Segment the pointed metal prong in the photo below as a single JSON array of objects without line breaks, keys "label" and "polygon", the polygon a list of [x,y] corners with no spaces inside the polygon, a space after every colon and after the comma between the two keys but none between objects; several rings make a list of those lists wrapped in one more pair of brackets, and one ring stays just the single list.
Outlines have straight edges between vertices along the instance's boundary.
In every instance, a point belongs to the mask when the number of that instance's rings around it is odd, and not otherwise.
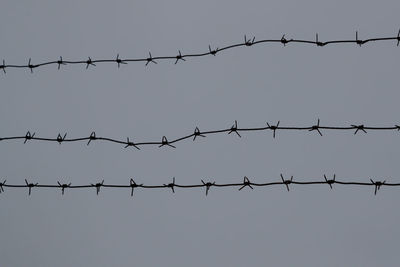
[{"label": "pointed metal prong", "polygon": [[88,60],[86,62],[86,69],[88,69],[89,65],[97,66],[92,62],[92,61],[91,57],[88,57]]},{"label": "pointed metal prong", "polygon": [[174,193],[175,193],[174,189],[175,185],[175,177],[173,177],[173,182],[168,184],[164,184],[165,187],[167,187],[171,188],[173,194]]},{"label": "pointed metal prong", "polygon": [[59,186],[60,188],[61,186],[62,194],[63,196],[64,194],[65,188],[67,188],[71,186],[71,183],[67,184],[61,184],[58,180],[57,182]]},{"label": "pointed metal prong", "polygon": [[270,125],[267,121],[267,125],[269,128],[270,129],[273,131],[273,138],[277,137],[276,136],[276,130],[278,129],[280,122],[279,120],[277,124],[278,125],[273,126],[275,125]]},{"label": "pointed metal prong", "polygon": [[198,127],[196,127],[194,131],[193,137],[194,136],[193,140],[194,142],[197,136],[206,137],[205,135],[201,134],[201,133]]},{"label": "pointed metal prong", "polygon": [[32,74],[33,72],[33,68],[35,68],[35,66],[31,64],[31,58],[29,58],[28,65],[28,69],[29,67]]},{"label": "pointed metal prong", "polygon": [[238,190],[240,191],[245,187],[247,186],[251,188],[251,189],[255,189],[251,186],[251,183],[249,179],[247,178],[249,177],[244,176],[243,183],[243,184]]},{"label": "pointed metal prong", "polygon": [[317,46],[323,46],[326,44],[324,43],[319,41],[318,34],[317,32],[316,34],[316,42],[315,42]]},{"label": "pointed metal prong", "polygon": [[320,130],[319,131],[320,125],[320,119],[318,119],[317,124],[312,126],[311,127],[309,130],[310,131],[317,131],[320,135],[321,137],[322,135],[322,134]]},{"label": "pointed metal prong", "polygon": [[202,180],[201,181],[206,188],[206,197],[208,194],[209,190],[211,186],[215,185],[215,182],[211,183],[212,182],[207,182],[207,183]]},{"label": "pointed metal prong", "polygon": [[66,134],[62,137],[60,133],[59,133],[56,140],[58,140],[56,141],[60,144],[65,140],[67,133],[64,133]]},{"label": "pointed metal prong", "polygon": [[285,180],[282,174],[280,174],[280,176],[282,180],[283,184],[285,184],[286,187],[288,192],[290,191],[289,188],[289,183],[290,185],[293,179],[293,177],[292,175],[290,180]]},{"label": "pointed metal prong", "polygon": [[284,45],[285,47],[288,42],[287,38],[286,40],[285,38],[285,34],[282,34],[284,35],[280,38],[282,39],[280,40],[283,45]]},{"label": "pointed metal prong", "polygon": [[332,180],[328,180],[325,174],[324,173],[324,177],[326,182],[330,187],[332,189],[333,189],[332,184],[335,183],[336,174],[335,176],[335,173]]},{"label": "pointed metal prong", "polygon": [[364,125],[351,125],[352,127],[356,129],[354,133],[355,136],[359,130],[364,131],[362,132],[366,133],[368,132],[364,129]]},{"label": "pointed metal prong", "polygon": [[[400,28],[397,35],[397,46],[399,46],[400,40]],[[3,60],[3,64],[4,66],[4,62]]]},{"label": "pointed metal prong", "polygon": [[358,31],[356,31],[356,43],[361,47],[362,44],[364,44],[364,41],[358,39]]},{"label": "pointed metal prong", "polygon": [[119,67],[120,69],[120,64],[128,64],[128,63],[124,61],[119,58],[119,54],[118,53],[115,61],[117,62],[118,69]]},{"label": "pointed metal prong", "polygon": [[141,186],[144,184],[137,185],[139,184],[135,184],[137,183],[131,178],[130,180],[131,192],[131,196],[133,196],[134,191],[134,187],[135,188],[139,186]]},{"label": "pointed metal prong", "polygon": [[161,145],[159,145],[159,147],[166,146],[164,145],[169,146],[175,148],[176,148],[175,146],[169,143],[166,137],[167,136],[163,136],[162,138]]},{"label": "pointed metal prong", "polygon": [[97,134],[93,131],[90,135],[88,139],[89,139],[88,143],[86,144],[89,145],[90,144],[92,140],[96,140],[97,139],[96,135]]},{"label": "pointed metal prong", "polygon": [[30,183],[26,180],[28,179],[25,179],[26,186],[27,186],[29,190],[28,191],[29,195],[31,195],[31,191],[32,187],[34,187],[38,185],[38,183],[34,184],[35,183]]},{"label": "pointed metal prong", "polygon": [[218,48],[217,48],[214,50],[212,50],[210,44],[209,46],[209,54],[216,56],[217,51],[218,53]]},{"label": "pointed metal prong", "polygon": [[103,179],[101,183],[92,184],[90,185],[96,188],[96,194],[98,195],[100,191],[101,186],[103,186],[104,182],[104,181]]},{"label": "pointed metal prong", "polygon": [[58,65],[58,70],[60,70],[60,67],[62,63],[62,58],[60,55],[60,60],[57,61]]},{"label": "pointed metal prong", "polygon": [[374,193],[374,195],[376,195],[378,188],[377,190],[377,186],[375,182],[371,179],[370,180],[373,185],[374,183],[375,188]]},{"label": "pointed metal prong", "polygon": [[25,139],[24,144],[29,140],[31,140],[35,135],[35,133],[31,134],[30,131],[28,131],[25,136]]},{"label": "pointed metal prong", "polygon": [[155,64],[157,64],[157,62],[153,60],[153,58],[151,52],[149,52],[149,57],[145,60],[147,60],[146,65],[145,63],[146,66],[151,62]]},{"label": "pointed metal prong", "polygon": [[127,140],[125,148],[130,147],[128,146],[132,146],[139,150],[141,149],[135,144],[135,143],[130,141],[128,136],[127,139]]},{"label": "pointed metal prong", "polygon": [[255,38],[254,36],[253,39],[247,39],[246,35],[244,35],[244,43],[246,46],[250,46],[254,44]]},{"label": "pointed metal prong", "polygon": [[183,57],[180,50],[177,51],[179,52],[178,55],[177,54],[175,63],[176,65],[178,61],[181,60],[186,61]]},{"label": "pointed metal prong", "polygon": [[60,66],[62,65],[66,65],[67,64],[63,62],[62,56],[60,56],[60,58],[57,62],[58,66],[58,70],[60,70]]},{"label": "pointed metal prong", "polygon": [[2,69],[5,75],[6,73],[5,69],[6,67],[5,62],[4,58],[2,62],[3,62],[3,65],[0,66],[0,69]]},{"label": "pointed metal prong", "polygon": [[4,182],[0,182],[0,193],[4,192],[4,188],[3,187],[6,183],[7,180],[2,181]]},{"label": "pointed metal prong", "polygon": [[373,185],[375,185],[374,195],[375,194],[376,196],[377,192],[378,191],[379,191],[381,186],[385,184],[386,180],[382,181],[384,182],[380,181],[373,181],[371,178],[370,180]]},{"label": "pointed metal prong", "polygon": [[230,134],[233,132],[235,132],[240,138],[241,136],[238,131],[237,124],[237,120],[235,120],[234,126],[233,124],[229,132],[227,133]]}]

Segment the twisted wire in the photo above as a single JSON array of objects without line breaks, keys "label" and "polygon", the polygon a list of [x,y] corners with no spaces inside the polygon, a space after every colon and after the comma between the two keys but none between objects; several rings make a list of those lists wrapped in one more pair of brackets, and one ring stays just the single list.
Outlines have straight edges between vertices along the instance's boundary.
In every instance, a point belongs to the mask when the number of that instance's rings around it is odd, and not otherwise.
[{"label": "twisted wire", "polygon": [[248,128],[239,128],[236,119],[233,125],[229,128],[215,130],[201,131],[197,126],[192,134],[189,134],[169,141],[166,136],[163,136],[160,141],[152,141],[134,142],[128,137],[124,140],[115,139],[107,137],[98,137],[94,131],[88,137],[67,138],[67,132],[63,135],[59,133],[56,138],[37,137],[35,132],[31,133],[29,130],[24,136],[18,136],[0,137],[0,141],[23,140],[25,145],[28,141],[34,140],[37,141],[62,143],[79,142],[86,141],[88,146],[93,141],[101,141],[110,142],[116,144],[120,144],[126,147],[133,147],[139,150],[143,146],[148,146],[169,147],[176,148],[176,143],[181,142],[187,139],[191,139],[194,141],[199,137],[203,138],[209,135],[226,133],[229,135],[234,133],[239,137],[243,136],[239,133],[250,132],[271,131],[274,139],[277,135],[277,131],[303,131],[314,132],[323,137],[322,130],[339,131],[354,131],[354,135],[360,132],[367,134],[367,131],[400,131],[400,126],[398,125],[382,127],[370,126],[366,126],[363,124],[353,124],[349,126],[320,126],[320,120],[318,119],[316,124],[309,126],[300,127],[292,126],[280,126],[280,121],[275,125],[267,123],[267,125],[262,127]]},{"label": "twisted wire", "polygon": [[116,58],[110,59],[93,59],[89,56],[87,59],[74,61],[70,60],[64,60],[62,56],[57,60],[33,64],[31,58],[29,58],[28,63],[23,65],[7,64],[3,58],[0,68],[5,74],[7,69],[12,68],[29,69],[32,74],[34,69],[44,66],[56,65],[59,70],[62,65],[72,65],[77,64],[84,65],[87,69],[90,67],[96,67],[98,63],[109,63],[116,64],[118,68],[122,65],[126,65],[130,62],[144,62],[147,67],[150,63],[157,64],[157,61],[164,60],[173,61],[175,65],[180,61],[185,61],[189,58],[194,58],[203,57],[211,55],[214,56],[223,51],[245,46],[248,47],[260,44],[275,43],[279,43],[285,46],[289,44],[307,44],[322,47],[327,45],[348,44],[355,44],[361,46],[369,42],[396,41],[398,47],[400,42],[400,29],[396,36],[388,37],[377,37],[365,39],[359,39],[358,33],[356,30],[355,39],[334,40],[326,41],[320,41],[318,33],[317,32],[315,40],[291,39],[286,39],[285,34],[279,39],[266,39],[256,40],[256,37],[248,38],[245,34],[244,41],[239,43],[229,45],[219,48],[220,47],[212,48],[210,44],[208,47],[208,51],[183,55],[179,49],[177,55],[171,56],[153,56],[150,51],[148,56],[140,58],[120,58],[119,54],[117,54]]},{"label": "twisted wire", "polygon": [[370,179],[370,182],[341,181],[336,179],[336,175],[333,175],[333,178],[328,179],[326,175],[323,175],[324,180],[314,181],[295,181],[292,175],[290,179],[285,179],[284,175],[280,173],[280,180],[272,182],[260,183],[251,182],[249,178],[244,175],[243,182],[219,184],[214,181],[207,181],[201,180],[201,183],[197,184],[177,184],[174,177],[170,183],[159,185],[150,185],[138,184],[131,178],[128,184],[105,184],[104,181],[83,185],[72,185],[72,183],[63,183],[57,180],[57,184],[40,184],[31,182],[25,179],[25,184],[8,184],[6,179],[0,183],[0,193],[5,192],[5,188],[23,188],[28,189],[28,194],[31,195],[33,188],[48,188],[60,190],[63,196],[66,189],[76,189],[95,188],[97,196],[102,188],[130,189],[131,195],[132,197],[136,188],[147,189],[170,189],[173,194],[176,188],[188,189],[191,188],[205,188],[205,194],[208,195],[209,191],[212,187],[236,187],[240,191],[247,187],[252,190],[257,187],[283,186],[289,193],[290,189],[289,185],[314,185],[327,184],[332,190],[334,184],[338,184],[348,186],[352,185],[361,186],[367,186],[375,188],[374,189],[375,196],[382,186],[386,186],[395,187],[400,186],[400,183],[387,183],[386,180],[376,180]]}]

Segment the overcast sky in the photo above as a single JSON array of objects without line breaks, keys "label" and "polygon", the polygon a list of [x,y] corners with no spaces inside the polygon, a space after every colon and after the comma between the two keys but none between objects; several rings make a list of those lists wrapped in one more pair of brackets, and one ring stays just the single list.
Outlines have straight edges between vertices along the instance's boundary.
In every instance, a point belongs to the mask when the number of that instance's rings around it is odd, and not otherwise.
[{"label": "overcast sky", "polygon": [[[129,190],[103,188],[97,197],[95,189],[68,190],[61,196],[61,190],[34,188],[30,197],[26,189],[7,188],[0,196],[0,266],[349,266],[398,266],[399,230],[399,188],[383,187],[375,197],[373,188],[335,185],[332,191],[328,185],[300,186],[292,185],[289,194],[284,186],[237,190],[233,188],[212,188],[206,198],[204,189],[184,189],[136,190],[133,199]],[[240,127],[261,127],[280,120],[282,126],[310,126],[321,118],[321,125],[347,126],[351,124],[363,124],[371,126],[392,126],[399,123],[399,48],[394,40],[363,45],[346,44],[321,47],[299,44],[264,44],[225,51],[214,57],[189,58],[185,62],[161,61],[157,64],[131,63],[117,68],[115,64],[99,64],[86,70],[84,65],[48,66],[35,69],[33,75],[26,69],[7,69],[7,75],[0,74],[0,137],[23,135],[29,130],[39,136],[54,138],[67,132],[69,138],[87,136],[93,131],[99,136],[138,141],[160,140],[164,135],[171,139],[192,133],[196,126],[203,130],[228,128],[237,120]],[[363,38],[396,36],[400,26],[398,15],[400,1],[306,1],[288,0],[254,1],[81,1],[15,1],[3,0],[0,4],[0,60],[5,59],[7,64],[26,64],[31,57],[33,64],[56,59],[75,60],[115,58],[118,52],[121,58],[147,57],[149,50],[153,56],[206,52],[209,46],[219,47],[243,41],[243,35],[264,39],[295,38],[313,40],[318,32],[320,41],[355,38],[355,31]],[[104,179],[108,184],[128,184],[131,177],[138,183],[157,185],[171,182],[173,176],[179,184],[198,184],[201,179],[221,183],[240,183],[245,175],[256,183],[279,181],[281,173],[300,181],[322,180],[324,174],[342,180],[367,182],[371,179],[399,183],[399,132],[380,131],[357,134],[341,131],[324,131],[322,137],[315,132],[280,131],[273,140],[271,132],[243,133],[241,137],[223,134],[177,143],[177,148],[145,146],[138,150],[104,142],[62,144],[41,142],[0,141],[0,178],[11,184],[23,184],[25,179],[43,184],[70,182],[74,185],[95,183]]]}]

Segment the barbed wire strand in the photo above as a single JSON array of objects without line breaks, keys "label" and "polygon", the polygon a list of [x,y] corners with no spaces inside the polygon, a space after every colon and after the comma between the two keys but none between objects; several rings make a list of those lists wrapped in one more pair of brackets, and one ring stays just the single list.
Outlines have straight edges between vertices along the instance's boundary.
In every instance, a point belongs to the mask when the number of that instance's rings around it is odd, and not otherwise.
[{"label": "barbed wire strand", "polygon": [[72,61],[70,60],[64,60],[62,56],[57,60],[33,64],[32,62],[32,58],[29,58],[28,63],[24,65],[7,64],[3,58],[0,68],[5,74],[7,68],[22,68],[29,69],[32,74],[34,69],[49,65],[56,65],[59,71],[61,66],[68,65],[79,64],[84,65],[87,69],[90,67],[96,67],[98,63],[110,63],[117,64],[118,69],[123,64],[128,64],[128,62],[144,62],[147,67],[151,63],[156,64],[160,60],[171,60],[176,64],[180,61],[185,61],[189,58],[204,57],[210,55],[216,56],[220,52],[243,46],[250,47],[258,44],[275,43],[279,43],[284,46],[295,43],[302,44],[308,44],[320,47],[336,44],[355,44],[361,46],[369,42],[392,41],[396,41],[398,47],[400,43],[400,29],[395,37],[380,37],[365,39],[360,39],[357,30],[355,34],[355,39],[339,40],[333,40],[322,42],[317,32],[315,40],[287,39],[284,34],[280,39],[268,39],[256,40],[256,37],[248,38],[244,34],[244,41],[239,43],[233,44],[223,47],[212,48],[209,44],[207,52],[203,52],[191,54],[182,54],[180,49],[178,50],[178,54],[174,56],[152,56],[151,51],[147,57],[139,58],[120,58],[119,54],[113,59],[93,59],[89,57],[85,60]]},{"label": "barbed wire strand", "polygon": [[186,185],[180,184],[176,184],[174,176],[172,182],[160,185],[150,185],[138,184],[132,179],[130,179],[129,184],[105,184],[104,181],[83,185],[72,185],[72,183],[62,183],[58,180],[56,184],[40,184],[31,182],[25,179],[25,184],[8,184],[6,179],[0,183],[0,193],[5,192],[5,188],[28,188],[28,195],[31,195],[33,188],[45,188],[60,189],[63,196],[66,190],[74,189],[95,188],[97,196],[99,194],[101,188],[117,188],[121,189],[129,187],[132,197],[136,188],[149,189],[162,189],[169,188],[174,194],[176,188],[181,188],[185,189],[194,188],[205,188],[205,194],[208,195],[209,191],[212,187],[236,187],[240,191],[247,187],[252,190],[256,187],[283,186],[284,189],[290,192],[290,188],[289,185],[312,185],[327,184],[332,190],[334,184],[363,186],[373,186],[375,196],[382,186],[400,186],[400,183],[387,183],[386,180],[376,180],[370,179],[370,182],[339,181],[334,174],[332,179],[328,179],[326,175],[323,175],[324,180],[316,181],[298,181],[293,179],[293,175],[289,180],[284,178],[283,174],[280,174],[280,181],[261,183],[252,183],[248,177],[244,176],[243,181],[239,183],[233,183],[219,184],[215,182],[201,180],[201,183],[197,184],[190,184]]},{"label": "barbed wire strand", "polygon": [[56,142],[60,144],[67,142],[76,142],[87,141],[87,145],[91,144],[92,141],[105,141],[123,145],[126,147],[133,147],[139,150],[141,146],[151,145],[160,147],[167,147],[176,148],[175,144],[183,141],[187,139],[192,139],[194,142],[198,136],[204,138],[209,135],[225,133],[230,134],[235,133],[238,137],[242,137],[240,133],[247,132],[272,131],[273,138],[276,138],[276,131],[300,131],[317,132],[318,135],[323,136],[322,131],[324,130],[339,131],[354,131],[353,134],[355,135],[360,132],[367,133],[367,131],[400,131],[400,126],[398,125],[384,127],[366,126],[362,124],[353,124],[349,126],[320,126],[320,120],[318,119],[315,125],[301,127],[287,126],[280,126],[280,121],[275,125],[267,123],[267,125],[263,127],[247,128],[238,128],[238,122],[235,120],[234,124],[229,128],[216,130],[202,131],[197,127],[195,129],[193,133],[169,141],[166,136],[162,136],[161,141],[155,141],[133,142],[128,136],[124,142],[124,140],[120,140],[107,137],[98,137],[94,131],[87,137],[72,138],[68,139],[66,132],[63,136],[59,133],[56,138],[37,137],[35,132],[31,133],[29,130],[24,136],[18,136],[0,137],[0,141],[23,140],[25,145],[30,140],[49,142]]}]

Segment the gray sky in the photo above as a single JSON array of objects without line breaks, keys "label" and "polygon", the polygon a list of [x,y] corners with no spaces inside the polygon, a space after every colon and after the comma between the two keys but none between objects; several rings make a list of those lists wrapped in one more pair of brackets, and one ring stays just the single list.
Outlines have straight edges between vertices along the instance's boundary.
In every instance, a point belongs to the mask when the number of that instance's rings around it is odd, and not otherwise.
[{"label": "gray sky", "polygon": [[[0,265],[5,266],[157,266],[163,265],[189,266],[396,266],[400,234],[398,228],[398,188],[383,187],[375,197],[371,187],[317,186],[292,186],[289,194],[283,186],[238,190],[231,188],[212,188],[207,198],[203,189],[175,190],[137,190],[133,199],[128,191],[103,188],[98,197],[93,190],[67,190],[63,197],[59,190],[35,189],[29,197],[26,190],[6,188],[0,196]],[[10,69],[0,77],[0,136],[24,135],[27,130],[46,137],[56,137],[58,133],[68,132],[68,137],[88,136],[94,130],[98,135],[124,139],[129,135],[134,141],[159,140],[164,135],[172,139],[192,132],[196,126],[203,130],[227,128],[237,119],[240,127],[255,127],[278,121],[287,126],[312,125],[320,117],[322,125],[339,125],[362,124],[374,126],[391,126],[399,123],[398,88],[399,49],[394,42],[379,42],[359,47],[355,45],[339,45],[323,47],[271,44],[225,51],[215,57],[191,59],[175,65],[170,60],[152,64],[132,63],[121,67],[105,64],[86,70],[84,65],[63,66],[61,72],[54,66],[35,69],[33,74],[24,69]],[[3,1],[0,5],[0,58],[11,64],[25,64],[31,57],[33,63],[58,59],[60,55],[66,60],[114,58],[118,52],[121,57],[146,57],[149,51],[155,56],[207,51],[209,44],[215,47],[241,42],[243,35],[275,39],[285,34],[287,38],[314,39],[317,31],[321,40],[354,38],[357,29],[361,38],[395,36],[399,27],[399,1],[298,1],[294,0],[252,1]],[[33,142],[23,145],[20,141],[0,143],[0,176],[10,183],[21,184],[25,178],[41,183],[53,184],[60,180],[77,185],[97,182],[104,179],[106,183],[127,184],[132,176],[138,183],[153,184],[169,183],[174,175],[180,184],[198,183],[203,179],[225,183],[240,182],[245,175],[255,182],[278,181],[280,173],[298,180],[321,180],[324,174],[344,180],[367,181],[374,179],[400,183],[398,157],[400,145],[398,132],[373,132],[354,136],[351,132],[326,131],[322,138],[316,133],[281,131],[274,140],[270,132],[246,133],[240,139],[233,135],[215,135],[193,142],[189,140],[177,144],[177,149],[146,147],[139,151],[104,142],[62,144]]]}]

